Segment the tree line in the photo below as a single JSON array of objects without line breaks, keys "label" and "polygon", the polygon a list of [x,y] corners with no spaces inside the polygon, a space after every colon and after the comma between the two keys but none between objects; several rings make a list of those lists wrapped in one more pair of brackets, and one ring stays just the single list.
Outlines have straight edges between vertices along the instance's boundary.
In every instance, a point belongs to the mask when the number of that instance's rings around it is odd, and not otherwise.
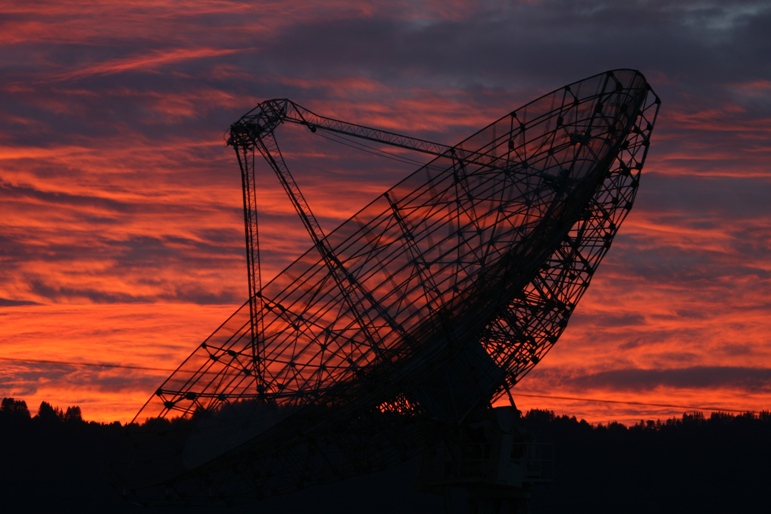
[{"label": "tree line", "polygon": [[[57,422],[82,423],[83,421],[81,410],[79,406],[70,406],[63,410],[53,406],[44,400],[39,407],[37,413],[34,417],[39,421],[44,423]],[[23,422],[31,419],[32,417],[25,401],[12,398],[3,398],[0,404],[0,422]]]},{"label": "tree line", "polygon": [[[578,419],[543,410],[532,410],[522,416],[522,423],[537,441],[553,445],[553,481],[532,490],[531,513],[658,512],[765,512],[768,506],[767,486],[771,479],[771,413],[687,413],[680,417],[661,421],[645,420],[630,426],[617,423],[594,425]],[[57,511],[100,512],[150,512],[122,502],[110,465],[111,455],[125,440],[129,426],[121,423],[100,423],[84,421],[80,407],[72,406],[62,409],[43,401],[33,415],[23,400],[5,397],[0,404],[0,512],[48,512]],[[412,477],[393,476],[393,482],[405,498],[404,514],[411,512],[409,497]],[[380,484],[372,483],[372,496],[383,488]],[[361,479],[356,487],[367,487],[366,479]],[[177,512],[172,507],[152,512]],[[254,511],[255,506],[247,506],[243,512]],[[281,498],[268,505],[281,505]]]}]

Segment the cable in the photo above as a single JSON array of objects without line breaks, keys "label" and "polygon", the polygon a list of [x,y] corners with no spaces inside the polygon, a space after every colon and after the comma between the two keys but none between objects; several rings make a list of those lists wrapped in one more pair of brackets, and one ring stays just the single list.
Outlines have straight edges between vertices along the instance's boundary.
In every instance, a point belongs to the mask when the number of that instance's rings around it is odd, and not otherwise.
[{"label": "cable", "polygon": [[[656,403],[651,403],[636,401],[578,397],[549,395],[532,393],[517,392],[514,390],[513,396],[583,402],[635,405],[639,406],[652,407],[673,408],[698,411],[725,412],[747,413],[758,414],[759,411],[714,407],[694,406],[676,404]],[[175,369],[110,363],[96,363],[53,360],[12,358],[6,357],[0,357],[0,361],[21,362],[43,364],[52,364],[91,367],[114,368],[155,371],[161,371],[171,373],[175,371]]]},{"label": "cable", "polygon": [[395,155],[361,143],[339,136],[328,134],[316,134],[332,142],[381,157],[389,159],[404,164],[429,167],[433,169],[443,169],[436,166],[430,166],[423,162],[405,157]]},{"label": "cable", "polygon": [[79,362],[55,360],[33,359],[10,358],[6,357],[0,357],[0,361],[20,362],[44,364],[48,364],[67,365],[89,367],[117,368],[156,371],[173,372],[173,369],[151,367],[135,365],[108,363],[99,363]]},{"label": "cable", "polygon": [[650,403],[634,401],[615,400],[592,398],[587,398],[558,396],[524,393],[515,393],[516,396],[573,401],[590,402],[617,404],[625,404],[643,406],[657,407],[674,408],[700,411],[698,410],[721,412],[732,412],[757,414],[759,411],[751,411],[738,409],[734,409],[710,407],[700,407],[671,404]]}]

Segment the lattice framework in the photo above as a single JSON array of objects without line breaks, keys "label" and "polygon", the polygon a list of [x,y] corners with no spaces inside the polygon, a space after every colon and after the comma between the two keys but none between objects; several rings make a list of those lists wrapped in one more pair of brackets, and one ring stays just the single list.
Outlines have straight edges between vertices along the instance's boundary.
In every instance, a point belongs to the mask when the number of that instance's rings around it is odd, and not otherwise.
[{"label": "lattice framework", "polygon": [[[177,460],[158,447],[159,457],[173,463],[149,473],[146,486],[164,481],[170,498],[197,497],[207,482],[212,496],[266,495],[365,471],[368,463],[390,464],[415,452],[415,428],[425,420],[459,424],[472,409],[499,399],[539,362],[558,339],[634,200],[660,102],[640,73],[631,70],[616,70],[568,85],[506,115],[455,146],[450,147],[319,116],[287,100],[266,101],[233,125],[231,136],[242,169],[250,291],[255,293],[178,368],[137,415],[178,421],[161,428],[175,435]],[[340,134],[431,154],[434,158],[325,236],[283,161],[276,137],[279,127],[292,122],[312,131]],[[283,184],[309,232],[313,246],[264,286],[259,273],[255,185],[255,154],[261,154],[277,174],[290,177]],[[138,439],[150,448],[147,430]]]}]

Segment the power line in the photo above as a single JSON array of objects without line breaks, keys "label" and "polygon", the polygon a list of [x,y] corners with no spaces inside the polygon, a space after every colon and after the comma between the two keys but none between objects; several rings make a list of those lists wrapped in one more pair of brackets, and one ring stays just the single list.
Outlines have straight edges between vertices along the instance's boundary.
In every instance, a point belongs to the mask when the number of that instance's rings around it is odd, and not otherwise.
[{"label": "power line", "polygon": [[757,414],[757,411],[752,411],[737,409],[711,407],[678,405],[678,404],[651,403],[635,401],[615,400],[605,399],[547,395],[526,393],[514,393],[514,396],[530,397],[535,398],[554,399],[572,401],[591,402],[615,404],[623,404],[654,407],[673,408],[700,411],[728,412],[747,413]]},{"label": "power line", "polygon": [[[759,411],[713,407],[696,406],[662,403],[654,403],[626,400],[616,400],[608,399],[550,395],[520,392],[514,391],[513,396],[583,402],[632,405],[650,407],[672,408],[699,411],[722,412],[750,413],[757,414]],[[112,363],[95,363],[76,361],[53,360],[0,357],[0,361],[20,362],[24,363],[47,364],[103,368],[132,369],[136,370],[159,371],[170,373],[175,369]]]},{"label": "power line", "polygon": [[0,361],[4,361],[28,363],[45,364],[65,365],[89,367],[116,368],[156,371],[173,372],[173,369],[152,367],[127,364],[103,363],[97,363],[81,362],[57,360],[35,359],[26,359],[18,358],[0,357]]}]

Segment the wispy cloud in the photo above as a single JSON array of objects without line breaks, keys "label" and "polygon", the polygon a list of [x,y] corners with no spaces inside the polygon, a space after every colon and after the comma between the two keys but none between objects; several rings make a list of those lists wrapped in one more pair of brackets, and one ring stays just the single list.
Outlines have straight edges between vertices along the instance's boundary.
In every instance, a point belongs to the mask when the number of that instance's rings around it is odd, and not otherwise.
[{"label": "wispy cloud", "polygon": [[50,77],[56,80],[75,80],[94,76],[118,74],[130,71],[139,72],[153,71],[170,64],[188,60],[212,58],[233,54],[239,51],[234,49],[181,48],[159,51],[155,51],[148,54],[131,56],[94,64],[77,70],[64,73]]}]

